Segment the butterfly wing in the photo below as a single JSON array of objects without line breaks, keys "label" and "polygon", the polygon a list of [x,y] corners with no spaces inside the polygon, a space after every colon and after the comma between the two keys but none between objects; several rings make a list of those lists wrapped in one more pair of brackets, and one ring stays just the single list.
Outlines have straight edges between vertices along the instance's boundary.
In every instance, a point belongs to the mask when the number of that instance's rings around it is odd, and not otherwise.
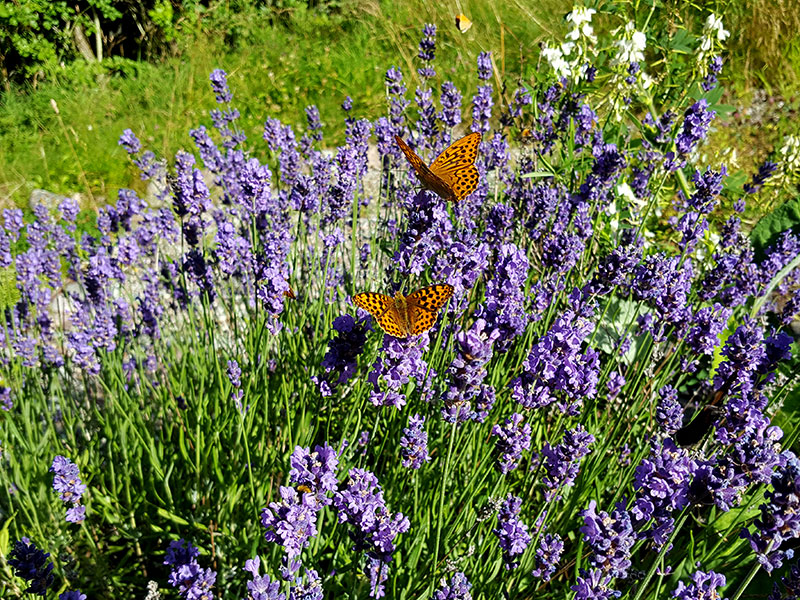
[{"label": "butterfly wing", "polygon": [[353,303],[371,314],[385,332],[393,336],[401,338],[407,337],[408,333],[402,322],[394,304],[394,300],[390,296],[369,292],[356,294],[352,299]]},{"label": "butterfly wing", "polygon": [[407,308],[411,325],[410,335],[417,335],[429,329],[434,325],[439,310],[453,294],[454,288],[448,284],[437,284],[422,288],[412,293],[406,298]]},{"label": "butterfly wing", "polygon": [[392,336],[399,338],[406,338],[410,333],[399,314],[393,300],[392,301],[392,305],[381,317],[377,317],[378,323],[385,332]]},{"label": "butterfly wing", "polygon": [[377,318],[383,315],[393,303],[392,298],[386,295],[377,293],[367,292],[357,294],[351,298],[355,305],[367,311],[373,316]]},{"label": "butterfly wing", "polygon": [[434,176],[443,181],[454,193],[454,200],[458,201],[469,195],[476,189],[479,179],[479,173],[474,164],[479,148],[482,137],[481,133],[474,132],[456,141],[441,153],[429,167]]},{"label": "butterfly wing", "polygon": [[458,14],[455,18],[455,22],[456,26],[461,33],[465,33],[469,30],[472,25],[472,21],[467,17],[463,14]]},{"label": "butterfly wing", "polygon": [[395,140],[407,159],[414,169],[420,181],[425,188],[433,191],[444,199],[451,199],[454,195],[453,189],[431,170],[422,160],[405,142],[401,137],[395,135]]}]

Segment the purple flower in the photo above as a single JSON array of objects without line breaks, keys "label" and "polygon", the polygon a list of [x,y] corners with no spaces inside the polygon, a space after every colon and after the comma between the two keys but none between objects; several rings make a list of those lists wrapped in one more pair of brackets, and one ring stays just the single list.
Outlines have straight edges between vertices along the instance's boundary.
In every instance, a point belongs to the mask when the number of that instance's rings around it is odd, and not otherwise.
[{"label": "purple flower", "polygon": [[[349,473],[347,480],[334,495],[333,506],[337,510],[339,523],[350,523],[349,535],[354,542],[354,550],[366,552],[367,558],[383,562],[387,570],[395,548],[396,539],[399,534],[408,531],[410,524],[409,520],[401,513],[392,514],[386,505],[377,477],[369,471],[353,467]],[[370,596],[377,597],[383,593],[378,571],[374,580]]]},{"label": "purple flower", "polygon": [[310,538],[317,535],[317,515],[323,506],[317,494],[311,493],[300,493],[292,487],[281,486],[279,490],[280,500],[271,502],[268,507],[263,509],[261,515],[261,524],[266,529],[265,538],[268,542],[275,542],[282,546],[289,561],[300,556],[302,550],[310,544]]},{"label": "purple flower", "polygon": [[86,600],[86,595],[79,590],[75,591],[68,591],[63,593],[59,595],[59,600]]},{"label": "purple flower", "polygon": [[434,592],[433,596],[434,600],[473,600],[470,591],[472,586],[466,577],[463,572],[455,572],[449,581],[443,578],[440,584],[439,589]]},{"label": "purple flower", "polygon": [[492,86],[488,84],[479,87],[477,93],[473,98],[473,107],[472,112],[473,120],[471,131],[485,134],[490,131],[490,120],[492,112],[493,102],[492,96],[493,90]]},{"label": "purple flower", "polygon": [[387,564],[375,558],[369,558],[368,570],[370,578],[370,596],[374,598],[380,598],[385,596],[384,582],[388,579],[389,569]]},{"label": "purple flower", "polygon": [[125,129],[119,139],[118,144],[124,148],[129,155],[136,154],[141,150],[141,143],[131,129]]},{"label": "purple flower", "polygon": [[774,569],[782,566],[784,560],[791,559],[794,553],[792,549],[781,550],[781,543],[800,537],[800,462],[794,454],[787,450],[783,454],[785,465],[779,466],[772,476],[772,489],[765,492],[766,503],[760,505],[761,517],[755,521],[755,531],[742,530],[741,537],[749,540],[752,548],[756,553],[759,562],[769,574]]},{"label": "purple flower", "polygon": [[572,485],[579,472],[580,460],[589,453],[591,444],[595,441],[593,436],[586,431],[582,426],[578,425],[574,429],[566,431],[560,444],[553,447],[547,442],[541,452],[543,458],[546,474],[542,481],[546,488],[545,497],[548,502],[560,499],[562,489]]},{"label": "purple flower", "polygon": [[347,382],[356,374],[358,357],[362,353],[366,339],[366,327],[363,321],[357,323],[352,316],[345,314],[334,319],[333,328],[337,335],[329,340],[327,351],[321,365],[325,370],[325,378],[315,378],[320,391],[326,390],[323,396],[330,395],[338,386]]},{"label": "purple flower", "polygon": [[711,355],[720,341],[719,336],[724,330],[728,320],[732,313],[732,309],[726,308],[718,303],[714,303],[713,307],[704,307],[697,311],[693,318],[694,326],[690,329],[686,340],[688,344],[696,353],[701,354]]},{"label": "purple flower", "polygon": [[621,596],[621,592],[610,588],[613,578],[599,569],[592,569],[589,573],[585,570],[581,569],[580,575],[577,579],[577,583],[570,588],[576,592],[575,600],[607,600]]},{"label": "purple flower", "polygon": [[423,67],[418,70],[419,75],[424,79],[435,77],[436,73],[431,64],[435,57],[436,41],[436,26],[432,24],[426,24],[423,28],[423,36],[420,42],[418,56],[423,62]]},{"label": "purple flower", "polygon": [[447,81],[442,83],[441,90],[440,101],[442,108],[439,117],[446,127],[452,128],[458,126],[461,121],[462,96],[454,83]]},{"label": "purple flower", "polygon": [[312,452],[308,449],[297,446],[290,458],[291,469],[289,475],[290,482],[295,485],[305,485],[316,495],[321,504],[326,505],[330,504],[330,500],[326,494],[337,490],[338,482],[336,476],[336,471],[338,467],[338,454],[326,443],[321,446],[317,445]]},{"label": "purple flower", "polygon": [[672,440],[668,438],[660,442],[656,441],[652,442],[650,455],[642,460],[635,470],[634,479],[635,499],[629,510],[634,528],[641,537],[652,538],[657,550],[665,544],[674,528],[673,513],[684,508],[689,503],[689,489],[692,478],[697,466],[687,450],[678,448]]},{"label": "purple flower", "polygon": [[522,502],[521,498],[509,494],[502,504],[498,516],[498,526],[492,531],[498,538],[503,555],[504,565],[507,570],[515,569],[519,564],[515,557],[522,554],[530,543],[531,537],[525,524],[518,518]]},{"label": "purple flower", "polygon": [[372,367],[367,379],[373,386],[369,399],[374,406],[394,406],[399,409],[405,405],[407,400],[402,390],[413,377],[425,394],[431,382],[437,374],[433,369],[429,369],[422,357],[429,344],[428,331],[416,338],[400,339],[388,335],[384,336],[382,350]]},{"label": "purple flower", "polygon": [[525,332],[529,319],[525,306],[525,286],[528,276],[529,262],[525,251],[512,244],[502,244],[499,248],[494,266],[494,276],[486,283],[486,304],[480,315],[486,320],[486,328],[497,339],[496,343],[499,349],[506,350],[514,340]]},{"label": "purple flower", "polygon": [[241,378],[241,370],[236,360],[227,360],[227,374],[230,382],[233,387],[239,388],[241,385],[240,376]]},{"label": "purple flower", "polygon": [[403,429],[403,435],[400,442],[401,450],[402,466],[413,469],[419,469],[423,463],[429,461],[430,457],[428,453],[428,435],[424,428],[425,418],[415,414],[409,418],[408,427]]},{"label": "purple flower", "polygon": [[54,582],[53,565],[48,559],[50,555],[37,548],[26,536],[15,542],[9,554],[8,563],[13,569],[16,576],[24,579],[28,582],[28,586],[23,593],[45,596],[47,589]]},{"label": "purple flower", "polygon": [[719,172],[715,172],[708,168],[702,174],[696,170],[693,175],[693,181],[695,185],[695,193],[688,199],[688,205],[702,214],[707,214],[713,211],[716,207],[718,203],[717,197],[722,192],[723,186],[723,179],[727,174],[727,170],[723,164]]},{"label": "purple flower", "polygon": [[591,500],[587,509],[581,512],[585,524],[580,529],[593,552],[590,561],[592,566],[616,578],[626,578],[631,564],[631,552],[636,539],[636,535],[633,529],[630,516],[624,507],[624,503],[620,503],[610,515],[603,511],[596,513],[596,502]]},{"label": "purple flower", "polygon": [[305,581],[300,577],[295,577],[292,585],[289,591],[288,600],[323,600],[323,590],[321,580],[317,572],[312,569],[305,569]]},{"label": "purple flower", "polygon": [[608,398],[611,399],[615,398],[619,393],[624,385],[626,381],[624,376],[620,373],[614,370],[609,376],[607,383],[608,394]]},{"label": "purple flower", "polygon": [[577,414],[581,398],[593,398],[596,393],[596,386],[599,375],[599,357],[597,352],[590,347],[582,351],[583,342],[589,338],[595,327],[590,320],[568,309],[555,320],[548,332],[534,345],[524,363],[522,375],[511,382],[512,398],[523,406],[530,409],[544,407],[556,402],[562,411]]},{"label": "purple flower", "polygon": [[672,591],[672,597],[682,600],[703,600],[712,598],[716,599],[725,600],[717,590],[726,585],[726,579],[724,575],[716,573],[713,571],[705,572],[697,570],[692,576],[689,585],[680,580],[676,589]]},{"label": "purple flower", "polygon": [[672,435],[682,427],[683,421],[683,410],[677,399],[677,391],[671,385],[665,385],[658,391],[660,399],[656,409],[656,420],[663,431],[669,435]]},{"label": "purple flower", "polygon": [[482,81],[487,81],[491,78],[493,67],[492,68],[491,52],[480,52],[477,58],[478,74],[478,79]]},{"label": "purple flower", "polygon": [[244,569],[251,574],[252,580],[247,582],[248,599],[255,600],[285,600],[284,594],[280,593],[280,583],[277,581],[271,581],[269,574],[261,575],[259,574],[261,558],[257,555],[254,558],[246,561]]},{"label": "purple flower", "polygon": [[13,407],[13,401],[11,397],[11,388],[3,386],[0,386],[0,408],[6,411],[10,411]]},{"label": "purple flower", "polygon": [[564,550],[564,544],[560,535],[547,533],[540,538],[535,557],[536,565],[532,572],[535,577],[541,578],[545,582],[549,581],[552,576],[556,571],[558,563]]},{"label": "purple flower", "polygon": [[507,474],[518,466],[524,450],[529,450],[531,445],[531,426],[527,423],[523,424],[523,415],[515,413],[506,419],[504,425],[495,425],[492,430],[492,436],[498,437],[494,447],[495,468],[503,474]]},{"label": "purple flower", "polygon": [[492,345],[499,333],[485,330],[486,322],[479,318],[474,323],[470,329],[456,334],[457,354],[448,368],[449,386],[443,397],[442,415],[446,422],[452,423],[475,419],[477,415],[472,411],[472,402],[485,391],[483,381],[487,374],[486,366],[493,354]]},{"label": "purple flower", "polygon": [[748,194],[753,194],[759,191],[766,181],[768,179],[774,174],[778,167],[777,163],[767,160],[760,166],[758,171],[752,178],[751,182],[744,185],[744,191]]},{"label": "purple flower", "polygon": [[698,142],[705,137],[711,122],[716,115],[715,111],[708,110],[708,102],[704,97],[692,105],[684,114],[684,120],[681,132],[675,138],[676,147],[679,153],[683,155],[691,153],[697,146]]},{"label": "purple flower", "polygon": [[221,69],[215,69],[209,76],[214,94],[218,103],[230,103],[232,100],[232,95],[228,87],[227,80],[227,73]]},{"label": "purple flower", "polygon": [[83,521],[85,512],[85,507],[78,507],[81,497],[86,490],[86,486],[81,481],[78,467],[67,458],[59,455],[55,457],[49,470],[54,473],[53,489],[59,493],[63,503],[74,505],[67,512],[67,521],[76,523]]},{"label": "purple flower", "polygon": [[200,566],[196,559],[200,552],[191,543],[182,539],[170,542],[166,552],[163,564],[173,567],[168,580],[172,587],[177,588],[181,597],[187,600],[210,600],[214,597],[211,590],[216,580],[216,572],[210,568],[205,569]]}]

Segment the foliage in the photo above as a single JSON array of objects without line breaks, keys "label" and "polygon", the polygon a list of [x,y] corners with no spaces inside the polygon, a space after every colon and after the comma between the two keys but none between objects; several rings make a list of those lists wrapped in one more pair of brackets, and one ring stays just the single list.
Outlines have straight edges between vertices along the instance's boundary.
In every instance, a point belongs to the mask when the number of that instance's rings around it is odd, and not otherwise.
[{"label": "foliage", "polygon": [[[229,83],[246,78],[215,69],[209,78],[217,104],[208,122],[189,131],[195,150],[167,155],[128,128],[118,143],[152,193],[121,189],[115,204],[100,207],[92,234],[76,226],[80,207],[67,197],[52,208],[38,206],[27,223],[19,210],[5,209],[0,230],[0,266],[15,272],[19,299],[3,311],[0,407],[3,591],[100,596],[143,595],[146,586],[185,597],[320,598],[661,598],[740,597],[787,573],[786,589],[792,589],[791,546],[800,535],[796,413],[781,407],[796,406],[797,343],[789,327],[799,314],[800,242],[787,212],[786,229],[757,256],[739,218],[746,205],[773,195],[772,183],[795,172],[791,145],[771,163],[737,178],[702,149],[721,105],[718,58],[726,38],[722,20],[710,14],[701,31],[662,31],[659,11],[628,12],[600,14],[579,7],[570,12],[568,38],[548,41],[536,70],[499,79],[497,57],[482,51],[469,88],[452,84],[440,29],[427,25],[412,71],[392,65],[383,76],[386,116],[368,121],[343,97],[343,144],[328,152],[319,110],[308,105],[300,128],[271,118],[254,135]],[[481,133],[478,190],[455,205],[421,189],[393,136],[400,134],[426,162],[468,130]],[[429,283],[448,283],[455,292],[433,328],[412,339],[394,339],[348,300],[359,291],[407,293]],[[591,23],[603,17],[608,33],[596,34]]]}]

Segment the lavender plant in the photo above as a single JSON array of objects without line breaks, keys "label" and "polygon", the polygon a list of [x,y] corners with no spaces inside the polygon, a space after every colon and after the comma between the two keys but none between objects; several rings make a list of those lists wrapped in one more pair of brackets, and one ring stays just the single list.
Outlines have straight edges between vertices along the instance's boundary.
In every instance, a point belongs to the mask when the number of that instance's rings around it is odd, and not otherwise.
[{"label": "lavender plant", "polygon": [[[0,342],[0,484],[2,591],[79,598],[109,596],[278,599],[357,598],[661,598],[740,597],[775,587],[774,597],[794,597],[798,577],[792,547],[799,538],[796,379],[800,239],[791,227],[754,246],[739,214],[791,165],[771,162],[736,182],[731,166],[701,152],[719,118],[725,37],[721,17],[711,14],[701,34],[655,31],[661,12],[606,15],[612,26],[597,34],[591,24],[597,10],[577,7],[568,15],[569,33],[542,49],[543,68],[500,83],[492,52],[476,56],[476,90],[458,90],[435,64],[440,27],[426,25],[419,48],[415,97],[399,67],[386,70],[387,114],[374,122],[355,116],[349,96],[342,101],[346,144],[328,149],[318,110],[308,106],[304,131],[267,117],[262,142],[247,140],[224,70],[209,77],[217,106],[175,157],[159,157],[127,129],[119,143],[153,193],[120,190],[116,203],[100,208],[91,233],[77,228],[78,207],[66,198],[55,211],[39,206],[31,219],[5,208],[0,229],[0,267],[14,270],[18,298],[4,306]],[[466,131],[482,132],[478,190],[456,205],[417,188],[393,136],[409,138],[426,161]],[[368,285],[391,293],[446,282],[456,291],[434,328],[415,338],[393,339],[348,301]]]}]

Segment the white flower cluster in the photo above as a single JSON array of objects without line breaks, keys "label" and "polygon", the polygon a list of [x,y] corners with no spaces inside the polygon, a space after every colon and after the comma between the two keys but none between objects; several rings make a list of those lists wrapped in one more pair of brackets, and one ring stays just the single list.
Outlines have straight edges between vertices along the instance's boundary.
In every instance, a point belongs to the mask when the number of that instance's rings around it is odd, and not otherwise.
[{"label": "white flower cluster", "polygon": [[556,73],[559,78],[564,77],[577,80],[583,75],[585,65],[588,61],[588,47],[594,45],[597,41],[591,23],[592,15],[596,13],[595,9],[575,6],[565,19],[574,26],[566,35],[567,41],[557,46],[551,46],[544,44],[542,50],[542,55]]},{"label": "white flower cluster", "polygon": [[614,44],[618,49],[617,53],[612,61],[613,65],[628,65],[634,62],[640,62],[644,60],[644,51],[646,47],[646,35],[642,32],[636,30],[634,21],[629,21],[625,27],[623,38],[615,41]]},{"label": "white flower cluster", "polygon": [[785,172],[792,172],[800,170],[800,137],[793,135],[787,135],[784,139],[784,143],[779,152],[780,152]]},{"label": "white flower cluster", "polygon": [[730,32],[724,29],[721,17],[711,13],[707,18],[705,23],[701,40],[700,50],[701,54],[706,55],[714,48],[715,42],[721,43],[730,36]]}]

